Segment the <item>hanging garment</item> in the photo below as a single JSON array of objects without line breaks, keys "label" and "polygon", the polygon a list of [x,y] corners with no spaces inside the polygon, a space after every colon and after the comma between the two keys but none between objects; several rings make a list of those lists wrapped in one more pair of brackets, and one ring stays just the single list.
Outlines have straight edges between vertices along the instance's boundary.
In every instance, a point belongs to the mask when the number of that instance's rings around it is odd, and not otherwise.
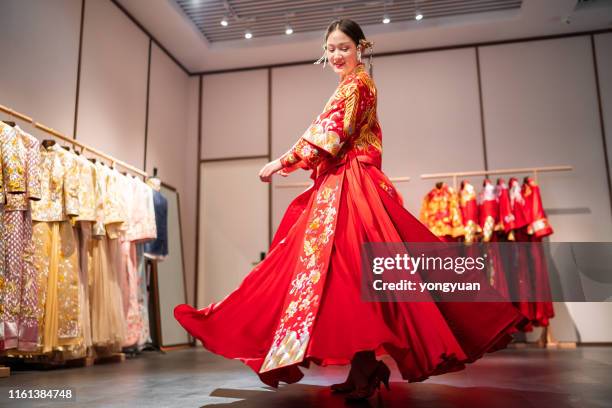
[{"label": "hanging garment", "polygon": [[550,235],[554,232],[548,220],[542,204],[540,189],[536,182],[531,177],[526,177],[522,189],[522,195],[525,203],[524,210],[525,216],[528,222],[527,229],[527,233],[537,238],[542,238]]},{"label": "hanging garment", "polygon": [[4,279],[0,283],[3,293],[2,300],[3,314],[0,320],[4,322],[5,349],[16,348],[25,351],[31,351],[35,349],[38,334],[37,311],[38,274],[33,262],[32,226],[30,208],[30,200],[39,200],[41,196],[40,183],[40,144],[35,138],[16,126],[13,133],[3,138],[2,163],[8,164],[2,174],[7,175],[8,185],[24,191],[17,193],[11,192],[7,194],[1,221],[3,226],[0,238],[3,242],[3,254],[0,258]]},{"label": "hanging garment", "polygon": [[[23,177],[25,166],[25,160],[21,143],[16,134],[16,130],[12,127],[0,121],[0,215],[2,218],[0,224],[0,237],[4,238],[6,233],[4,221],[4,209],[7,195],[14,193],[23,193],[25,190],[25,181]],[[6,273],[5,268],[7,252],[7,240],[0,238],[0,350],[4,350],[5,346],[5,304],[7,295],[5,287],[6,285]]]},{"label": "hanging garment", "polygon": [[245,278],[238,288],[222,300],[199,310],[185,304],[175,307],[175,316],[182,326],[208,349],[225,357],[241,360],[255,371],[263,382],[276,387],[280,381],[294,383],[304,376],[298,366],[308,367],[311,361],[320,365],[349,364],[356,351],[375,350],[377,354],[391,354],[404,379],[420,382],[430,376],[460,369],[489,350],[505,345],[510,339],[509,333],[524,319],[510,304],[500,303],[367,302],[361,301],[361,244],[365,242],[441,242],[427,228],[401,206],[399,196],[390,181],[381,171],[382,136],[376,117],[376,89],[362,63],[342,80],[326,107],[292,149],[281,158],[286,173],[298,168],[311,168],[314,185],[294,199],[285,213],[266,257]]},{"label": "hanging garment", "polygon": [[491,240],[498,225],[499,217],[499,206],[495,186],[487,179],[485,179],[482,190],[479,195],[478,211],[479,215],[479,222],[482,229],[482,241],[487,242]]},{"label": "hanging garment", "polygon": [[39,272],[39,344],[43,353],[60,350],[66,358],[80,357],[85,354],[79,296],[78,246],[71,220],[79,214],[79,202],[78,198],[79,178],[78,166],[73,154],[63,149],[57,143],[50,146],[41,148],[41,175],[42,199],[32,203],[34,262]]},{"label": "hanging garment", "polygon": [[[517,240],[533,243],[528,248],[528,262],[530,270],[530,282],[532,294],[538,299],[551,299],[548,269],[542,243],[543,238],[552,234],[553,230],[546,216],[542,203],[539,187],[532,178],[526,177],[522,187],[522,194],[525,204],[525,211],[527,226],[517,231]],[[554,308],[551,301],[541,301],[537,302],[528,302],[529,312],[528,316],[534,326],[548,326],[550,319],[554,317]]]},{"label": "hanging garment", "polygon": [[437,237],[454,238],[465,235],[461,211],[457,194],[453,188],[444,183],[438,183],[434,189],[433,189],[424,197],[420,213],[420,219]]},{"label": "hanging garment", "polygon": [[92,232],[93,224],[96,220],[95,170],[95,165],[85,158],[79,155],[76,159],[78,167],[79,179],[78,195],[79,207],[79,214],[76,218],[76,224],[75,228],[78,239],[79,251],[79,288],[81,316],[84,346],[88,349],[92,347],[91,328],[91,317],[89,292],[89,262],[90,254],[88,249],[92,238]]},{"label": "hanging garment", "polygon": [[542,232],[552,232],[541,204],[539,188],[528,178],[522,187],[516,178],[511,178],[509,182],[509,193],[511,213],[514,218],[506,228],[514,228],[509,232],[509,237],[522,244],[514,247],[506,261],[512,274],[509,280],[510,290],[514,299],[522,299],[514,304],[529,319],[529,323],[523,327],[522,331],[532,331],[534,326],[547,326],[554,315],[553,304],[549,301],[535,302],[528,299],[550,299],[551,295],[548,280],[548,273],[545,256],[542,251],[541,239],[527,231],[533,231],[533,225],[543,226]]},{"label": "hanging garment", "polygon": [[[528,252],[524,246],[517,246],[513,251],[510,270],[512,271],[513,275],[511,279],[511,290],[514,294],[513,298],[522,299],[531,299],[531,282]],[[518,179],[512,177],[509,181],[509,189],[510,203],[514,220],[514,230],[513,234],[517,242],[525,241],[523,235],[517,237],[517,232],[527,226],[528,222],[525,215],[525,203]],[[529,317],[533,315],[531,306],[528,301],[525,300],[514,303],[522,314]],[[531,331],[532,327],[531,323],[524,327],[524,331]]]},{"label": "hanging garment", "polygon": [[140,244],[136,244],[136,256],[138,276],[138,304],[139,314],[142,319],[142,324],[137,343],[137,348],[141,350],[148,344],[152,343],[150,332],[148,293],[147,289],[148,283],[146,271],[144,252],[144,244],[138,243]]},{"label": "hanging garment", "polygon": [[[491,242],[495,243],[499,241],[499,237],[498,233],[501,229],[499,222],[499,206],[497,190],[495,186],[491,183],[489,179],[485,179],[483,183],[483,188],[479,195],[478,211],[479,213],[479,222],[482,229],[482,241],[486,243]],[[502,255],[499,250],[501,248],[495,244],[486,247],[488,272],[489,284],[495,288],[504,298],[508,299],[510,295],[507,278]]]},{"label": "hanging garment", "polygon": [[124,340],[126,331],[123,305],[119,280],[118,276],[120,255],[117,250],[118,238],[121,225],[124,221],[125,214],[120,202],[120,196],[117,186],[117,177],[118,173],[97,161],[95,170],[96,221],[93,228],[93,237],[88,248],[89,258],[89,291],[91,314],[91,328],[92,342],[98,356],[119,351]]},{"label": "hanging garment", "polygon": [[122,225],[121,244],[121,270],[120,279],[126,324],[126,336],[123,343],[123,347],[137,346],[143,330],[144,318],[139,305],[139,289],[140,291],[138,264],[138,256],[136,247],[138,243],[146,242],[156,238],[156,229],[151,188],[135,177],[127,176],[122,179],[120,188],[123,193],[123,200],[126,204],[127,221]]},{"label": "hanging garment", "polygon": [[504,237],[506,241],[514,241],[513,230],[516,229],[515,217],[513,213],[508,186],[506,184],[503,179],[499,178],[497,182],[496,193],[499,205],[499,225],[500,237]]},{"label": "hanging garment", "polygon": [[461,211],[465,234],[463,239],[467,243],[471,243],[477,240],[482,230],[479,224],[477,198],[476,193],[473,185],[469,181],[465,180],[461,184],[461,188],[459,196],[460,198],[459,203]]},{"label": "hanging garment", "polygon": [[167,200],[158,189],[153,189],[153,200],[155,213],[156,227],[156,239],[145,244],[145,256],[149,258],[158,260],[160,261],[165,259],[168,254],[168,233],[167,228],[168,206]]},{"label": "hanging garment", "polygon": [[138,203],[134,216],[134,223],[128,232],[128,238],[135,243],[135,253],[137,269],[137,294],[138,314],[142,322],[137,342],[137,348],[142,349],[147,344],[153,343],[150,334],[148,292],[147,288],[148,284],[145,263],[144,249],[145,243],[157,237],[156,222],[153,195],[154,190],[148,185],[139,180],[136,184],[139,194],[142,198]]},{"label": "hanging garment", "polygon": [[511,208],[514,220],[514,228],[518,230],[523,227],[527,226],[528,222],[526,218],[525,211],[525,201],[522,194],[522,189],[518,179],[512,177],[509,181],[509,195]]}]

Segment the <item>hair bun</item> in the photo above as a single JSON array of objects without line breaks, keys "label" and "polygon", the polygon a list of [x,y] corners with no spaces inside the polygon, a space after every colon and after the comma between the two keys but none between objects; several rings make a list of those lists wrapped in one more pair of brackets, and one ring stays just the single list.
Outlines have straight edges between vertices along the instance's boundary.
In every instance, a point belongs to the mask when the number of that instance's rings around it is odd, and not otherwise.
[{"label": "hair bun", "polygon": [[374,44],[372,41],[366,39],[362,39],[359,41],[359,45],[361,45],[364,49],[371,48],[372,48]]}]

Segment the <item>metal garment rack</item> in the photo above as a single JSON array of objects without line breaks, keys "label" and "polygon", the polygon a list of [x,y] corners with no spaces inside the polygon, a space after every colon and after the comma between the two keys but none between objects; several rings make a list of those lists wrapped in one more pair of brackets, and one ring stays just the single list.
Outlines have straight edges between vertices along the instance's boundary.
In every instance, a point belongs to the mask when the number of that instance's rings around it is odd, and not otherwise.
[{"label": "metal garment rack", "polygon": [[[284,183],[275,185],[275,188],[292,188],[307,187],[311,185],[313,183],[305,182],[296,182],[294,183]],[[397,177],[393,178],[389,178],[391,182],[408,182],[410,181],[410,177]]]},{"label": "metal garment rack", "polygon": [[510,174],[523,173],[532,173],[537,184],[539,173],[547,172],[570,171],[574,170],[573,166],[565,165],[561,166],[531,167],[492,170],[472,171],[456,172],[421,174],[420,179],[434,179],[453,178],[453,189],[457,189],[457,177],[478,176]]},{"label": "metal garment rack", "polygon": [[[80,148],[80,153],[82,154],[86,152],[92,153],[100,158],[110,162],[110,167],[115,168],[117,165],[137,175],[147,178],[148,174],[144,171],[121,160],[117,159],[94,148],[67,136],[39,122],[37,122],[31,117],[0,104],[0,112],[3,112],[15,118],[30,124],[48,134],[67,143]],[[10,376],[10,368],[2,365],[0,365],[0,378]],[[123,353],[119,353],[111,357],[124,357]]]},{"label": "metal garment rack", "polygon": [[[480,176],[524,173],[532,173],[535,181],[538,182],[538,174],[545,172],[574,171],[573,166],[563,165],[561,166],[531,167],[521,168],[515,168],[492,170],[455,172],[443,173],[422,174],[420,179],[436,179],[453,178],[453,187],[457,192],[457,177]],[[540,337],[534,344],[538,347],[545,348],[576,348],[576,342],[560,342],[555,340],[550,326],[546,326],[542,330]]]},{"label": "metal garment rack", "polygon": [[5,113],[11,116],[31,124],[35,127],[52,136],[62,140],[67,143],[77,146],[81,149],[81,153],[88,152],[92,153],[97,156],[110,162],[111,167],[118,165],[125,169],[144,177],[147,178],[148,176],[146,172],[121,160],[117,159],[94,148],[78,141],[63,134],[39,122],[35,121],[30,117],[0,104],[0,111]]}]

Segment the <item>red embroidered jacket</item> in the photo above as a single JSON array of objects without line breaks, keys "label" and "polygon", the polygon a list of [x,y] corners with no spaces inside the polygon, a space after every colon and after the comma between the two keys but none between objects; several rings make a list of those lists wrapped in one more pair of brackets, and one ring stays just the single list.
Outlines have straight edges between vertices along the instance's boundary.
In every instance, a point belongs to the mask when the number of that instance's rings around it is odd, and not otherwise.
[{"label": "red embroidered jacket", "polygon": [[360,62],[352,71],[344,77],[322,111],[311,124],[291,149],[281,157],[282,173],[287,174],[299,168],[312,169],[315,175],[320,164],[332,160],[340,160],[350,149],[357,149],[359,154],[369,156],[375,165],[380,168],[382,147],[382,135],[377,116],[377,91],[373,81],[365,69],[364,64]]}]

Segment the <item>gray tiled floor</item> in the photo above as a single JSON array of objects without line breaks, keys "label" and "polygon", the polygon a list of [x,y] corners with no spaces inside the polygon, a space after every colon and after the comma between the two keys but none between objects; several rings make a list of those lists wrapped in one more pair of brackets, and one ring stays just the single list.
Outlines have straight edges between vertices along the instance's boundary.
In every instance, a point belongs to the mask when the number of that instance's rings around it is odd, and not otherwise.
[{"label": "gray tiled floor", "polygon": [[[263,385],[252,371],[240,363],[211,354],[201,348],[170,352],[166,354],[149,353],[121,364],[100,365],[91,367],[48,371],[16,371],[8,378],[0,379],[0,406],[101,407],[236,407],[240,408],[261,407],[346,407],[343,397],[330,394],[328,385],[343,380],[349,367],[312,367],[304,370],[306,375],[299,384],[283,385],[276,390]],[[392,369],[391,391],[384,390],[361,406],[385,407],[446,408],[587,407],[612,407],[612,347],[582,347],[575,350],[547,350],[537,349],[505,350],[488,355],[463,371],[436,377],[422,383],[402,382],[392,363],[387,361]],[[7,399],[9,389],[61,388],[69,387],[75,390],[77,401],[36,403],[25,401],[18,403]]]}]

